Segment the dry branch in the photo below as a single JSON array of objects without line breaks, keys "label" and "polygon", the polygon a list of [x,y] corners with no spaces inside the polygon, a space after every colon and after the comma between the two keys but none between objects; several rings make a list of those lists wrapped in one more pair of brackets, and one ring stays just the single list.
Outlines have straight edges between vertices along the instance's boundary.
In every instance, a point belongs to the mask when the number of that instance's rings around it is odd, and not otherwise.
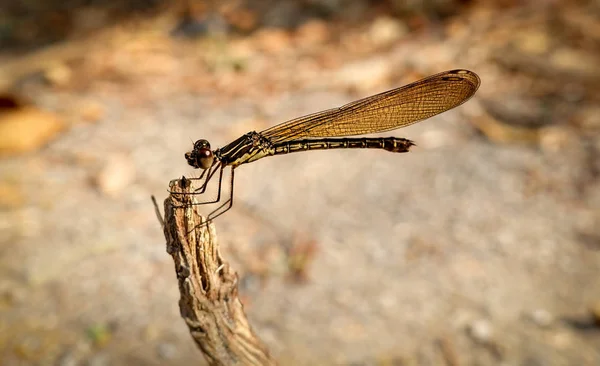
[{"label": "dry branch", "polygon": [[165,213],[164,224],[164,232],[167,243],[167,251],[173,258],[181,296],[179,303],[181,315],[184,319],[194,340],[211,365],[275,365],[267,349],[253,332],[243,310],[243,306],[238,297],[237,275],[220,255],[214,224],[203,225],[204,218],[195,211],[198,206],[192,205],[194,198],[189,180],[184,179],[172,181],[170,185],[171,194],[164,202]]}]

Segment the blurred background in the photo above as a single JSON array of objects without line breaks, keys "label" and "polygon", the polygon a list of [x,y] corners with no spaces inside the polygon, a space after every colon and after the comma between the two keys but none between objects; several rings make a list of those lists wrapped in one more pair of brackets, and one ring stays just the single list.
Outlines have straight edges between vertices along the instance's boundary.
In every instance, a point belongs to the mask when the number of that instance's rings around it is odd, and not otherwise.
[{"label": "blurred background", "polygon": [[239,273],[240,290],[251,324],[282,365],[600,365],[600,6],[597,1],[323,0],[152,1],[34,0],[0,3],[0,365],[185,365],[205,363],[178,314],[177,282],[149,196],[166,199],[169,179],[198,175],[182,157],[196,139],[207,138],[215,149],[250,131],[261,130],[294,117],[336,106],[449,69],[466,68],[479,74],[483,84],[474,98],[459,108],[416,125],[384,135],[409,138],[419,145],[408,154],[397,155],[379,151],[323,151],[269,158],[237,169],[235,207],[216,221],[222,252]]}]

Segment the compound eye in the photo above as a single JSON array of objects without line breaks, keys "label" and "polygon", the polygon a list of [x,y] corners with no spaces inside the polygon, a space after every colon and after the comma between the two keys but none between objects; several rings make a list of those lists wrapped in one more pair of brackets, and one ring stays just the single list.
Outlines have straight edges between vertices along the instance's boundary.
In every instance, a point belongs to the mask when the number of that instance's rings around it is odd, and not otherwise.
[{"label": "compound eye", "polygon": [[201,140],[197,140],[194,144],[194,149],[196,150],[205,149],[209,149],[210,151],[210,144],[207,140],[203,139],[199,139]]},{"label": "compound eye", "polygon": [[197,159],[199,167],[203,169],[207,169],[211,167],[213,163],[214,159],[214,157],[212,151],[208,148],[202,148],[198,150],[197,151]]}]

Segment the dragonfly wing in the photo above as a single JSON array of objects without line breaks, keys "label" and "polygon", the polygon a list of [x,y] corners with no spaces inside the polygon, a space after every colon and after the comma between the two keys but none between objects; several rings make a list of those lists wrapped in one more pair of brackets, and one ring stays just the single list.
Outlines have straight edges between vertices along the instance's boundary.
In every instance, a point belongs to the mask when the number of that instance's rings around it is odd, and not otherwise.
[{"label": "dragonfly wing", "polygon": [[407,126],[431,117],[461,105],[474,95],[480,84],[480,78],[474,73],[467,70],[453,70],[437,74],[399,88],[394,89],[349,103],[339,108],[330,109],[291,120],[265,130],[261,134],[276,143],[305,138],[335,137],[368,134],[388,131]]}]

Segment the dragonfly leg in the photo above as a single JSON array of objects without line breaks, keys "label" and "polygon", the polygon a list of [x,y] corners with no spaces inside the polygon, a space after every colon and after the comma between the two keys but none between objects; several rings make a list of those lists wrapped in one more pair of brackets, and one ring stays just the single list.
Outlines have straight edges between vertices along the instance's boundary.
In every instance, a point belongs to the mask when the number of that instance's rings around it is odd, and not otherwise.
[{"label": "dragonfly leg", "polygon": [[[209,171],[204,182],[201,187],[197,188],[194,193],[197,194],[203,194],[205,191],[208,184],[208,183],[213,176],[216,172],[219,167],[221,167],[221,163],[217,162],[212,165],[210,169],[204,170],[200,177],[199,176],[198,180],[201,180],[206,172]],[[222,170],[221,168],[221,172],[222,174]]]},{"label": "dragonfly leg", "polygon": [[[219,173],[219,177],[217,185],[218,187],[217,194],[216,198],[200,202],[195,202],[191,204],[191,206],[202,205],[216,203],[220,202],[221,198],[222,185],[223,175],[225,168],[224,166],[220,165]],[[198,195],[204,193],[197,190],[193,191],[195,192],[185,193],[187,194],[194,195]],[[214,175],[214,172],[216,172],[216,169],[212,172],[210,176]],[[180,206],[176,208],[183,208],[186,206]],[[187,179],[190,180],[195,180],[193,179]],[[182,194],[180,193],[175,193],[178,194]],[[203,184],[206,185],[206,183]],[[202,178],[197,178],[200,179]],[[170,192],[173,193],[175,192]]]},{"label": "dragonfly leg", "polygon": [[[222,204],[216,209],[211,212],[206,218],[204,222],[195,226],[192,230],[203,227],[208,225],[212,220],[228,211],[232,207],[233,203],[234,169],[232,166],[231,174],[230,187],[230,191],[229,198]],[[221,185],[222,171],[225,168],[222,168],[221,171],[219,183],[219,196],[220,198]],[[214,202],[207,202],[210,203],[214,203],[220,201],[218,200]],[[204,204],[203,202],[198,204]]]},{"label": "dragonfly leg", "polygon": [[232,166],[231,172],[230,187],[230,191],[229,198],[222,204],[208,215],[207,218],[206,222],[209,222],[228,211],[232,207],[233,203],[234,179],[234,169]]}]

